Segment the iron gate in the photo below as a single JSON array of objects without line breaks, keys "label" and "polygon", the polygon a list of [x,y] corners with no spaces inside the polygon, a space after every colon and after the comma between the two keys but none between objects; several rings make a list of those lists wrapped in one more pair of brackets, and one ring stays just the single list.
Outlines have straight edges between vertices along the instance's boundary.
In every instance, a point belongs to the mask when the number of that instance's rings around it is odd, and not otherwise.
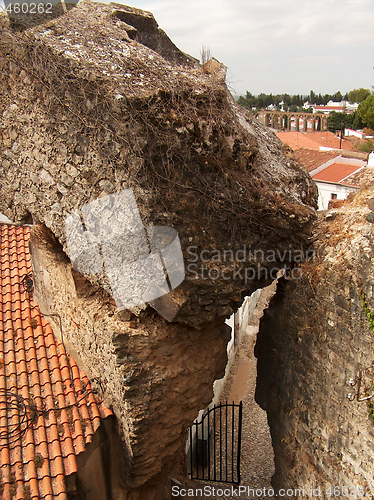
[{"label": "iron gate", "polygon": [[242,426],[242,401],[238,404],[225,402],[215,405],[205,411],[201,419],[195,421],[189,430],[189,444],[188,471],[191,479],[198,479],[206,481],[223,482],[236,484],[240,484],[240,468],[241,448]]}]

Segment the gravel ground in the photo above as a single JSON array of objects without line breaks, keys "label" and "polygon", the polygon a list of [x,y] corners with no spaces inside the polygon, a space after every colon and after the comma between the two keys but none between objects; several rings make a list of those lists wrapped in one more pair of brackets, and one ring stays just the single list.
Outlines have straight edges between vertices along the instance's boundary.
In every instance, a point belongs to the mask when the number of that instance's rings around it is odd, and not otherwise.
[{"label": "gravel ground", "polygon": [[[222,402],[228,401],[238,403],[242,400],[243,404],[241,479],[240,485],[258,490],[271,488],[271,477],[274,473],[274,458],[266,413],[256,403],[254,399],[257,369],[257,361],[253,353],[257,335],[259,323],[262,314],[275,290],[275,285],[272,285],[263,291],[237,353],[221,397]],[[220,489],[231,489],[231,484],[195,481],[189,487],[202,488],[206,485]],[[239,499],[235,496],[198,496],[202,499],[206,498],[224,500]],[[240,498],[267,498],[267,496],[249,496],[242,493]]]}]

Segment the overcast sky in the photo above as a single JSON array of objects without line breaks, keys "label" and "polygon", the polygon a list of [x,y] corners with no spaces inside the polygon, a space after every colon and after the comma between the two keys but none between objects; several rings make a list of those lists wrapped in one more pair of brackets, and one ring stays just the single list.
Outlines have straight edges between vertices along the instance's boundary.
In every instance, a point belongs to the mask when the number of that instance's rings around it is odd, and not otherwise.
[{"label": "overcast sky", "polygon": [[236,93],[244,93],[248,90],[255,94],[262,92],[271,93],[309,94],[310,90],[323,93],[345,92],[360,87],[370,88],[374,83],[374,0],[176,0],[132,0],[130,5],[152,12],[160,26],[180,49],[200,59],[200,49],[203,44],[209,46],[212,55],[228,67],[227,80]]},{"label": "overcast sky", "polygon": [[151,11],[160,25],[180,49],[198,58],[203,44],[209,47],[212,55],[228,66],[227,81],[234,93],[244,93],[248,90],[255,94],[262,92],[299,94],[308,95],[311,89],[318,93],[334,93],[339,90],[343,93],[358,87],[370,88],[374,83],[374,0],[130,0],[120,2]]}]

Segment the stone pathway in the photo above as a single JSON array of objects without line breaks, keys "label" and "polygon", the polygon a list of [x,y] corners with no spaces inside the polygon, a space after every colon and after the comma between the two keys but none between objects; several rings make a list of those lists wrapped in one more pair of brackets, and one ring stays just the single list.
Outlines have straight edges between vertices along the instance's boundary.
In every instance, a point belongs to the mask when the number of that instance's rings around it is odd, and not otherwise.
[{"label": "stone pathway", "polygon": [[[264,290],[255,309],[232,366],[221,397],[222,402],[228,401],[238,403],[243,400],[242,454],[241,467],[241,485],[258,490],[271,488],[271,477],[274,473],[274,466],[273,451],[266,413],[256,403],[254,398],[257,370],[257,361],[253,353],[257,335],[259,323],[262,314],[275,290],[275,284]],[[192,487],[197,488],[202,488],[206,485],[224,490],[229,488],[231,491],[231,486],[224,483],[218,483],[195,481]],[[198,496],[202,499],[213,498],[221,500],[231,500],[240,497],[235,496]],[[265,499],[268,497],[258,495],[253,496],[242,493],[241,498],[261,498]]]}]

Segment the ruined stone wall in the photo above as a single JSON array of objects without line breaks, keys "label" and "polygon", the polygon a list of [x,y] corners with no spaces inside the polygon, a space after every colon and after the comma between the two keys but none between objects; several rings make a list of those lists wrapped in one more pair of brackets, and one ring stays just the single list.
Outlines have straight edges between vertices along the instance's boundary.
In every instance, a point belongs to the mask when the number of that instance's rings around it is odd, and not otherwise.
[{"label": "ruined stone wall", "polygon": [[[304,488],[306,495],[311,498],[310,489],[321,487],[321,498],[333,498],[327,494],[332,491],[336,498],[347,498],[347,487],[353,498],[359,498],[358,486],[364,488],[366,492],[373,490],[374,459],[373,448],[374,426],[369,417],[366,402],[349,401],[347,395],[356,391],[357,387],[350,387],[349,380],[357,375],[359,370],[373,364],[374,336],[363,308],[360,290],[364,292],[370,309],[374,312],[374,252],[373,225],[366,220],[369,209],[365,201],[373,196],[374,189],[362,191],[351,203],[347,202],[335,217],[325,218],[321,216],[315,230],[314,240],[315,260],[302,268],[302,277],[293,281],[280,280],[278,290],[262,320],[255,353],[258,358],[258,382],[255,399],[267,411],[275,454],[276,472],[272,482],[276,488]],[[365,385],[373,395],[373,379],[367,376],[362,385],[361,396]]]},{"label": "ruined stone wall", "polygon": [[[129,312],[119,311],[108,293],[98,286],[94,286],[73,270],[59,244],[45,228],[36,226],[31,232],[31,251],[34,273],[35,299],[54,327],[78,362],[87,372],[108,405],[113,408],[121,426],[124,452],[124,471],[122,483],[125,488],[137,488],[147,483],[155,483],[160,487],[168,472],[184,452],[188,428],[199,410],[209,404],[213,396],[213,382],[223,376],[227,359],[226,346],[230,336],[230,329],[221,318],[199,329],[175,323],[169,323],[149,307],[137,317]],[[59,322],[61,317],[62,331]]]},{"label": "ruined stone wall", "polygon": [[[177,49],[159,31],[151,14],[118,6],[85,1],[67,14],[39,25],[12,24],[4,15],[0,17],[0,86],[1,108],[0,139],[0,211],[16,222],[35,221],[31,243],[36,299],[69,349],[103,394],[107,404],[111,404],[121,425],[125,461],[122,483],[125,489],[137,489],[128,499],[166,499],[163,488],[177,459],[183,457],[187,427],[212,398],[213,380],[223,377],[229,335],[224,322],[240,305],[244,297],[273,280],[267,272],[293,262],[293,251],[306,248],[315,213],[317,189],[305,170],[297,164],[290,150],[246,111],[236,105],[225,84],[225,67],[215,61],[205,70]],[[72,268],[65,230],[66,217],[89,202],[132,188],[144,226],[169,226],[178,232],[188,273],[183,283],[167,295],[178,311],[170,324],[146,304],[136,311],[118,311],[108,281],[104,275],[81,274]],[[189,246],[194,248],[195,264],[214,271],[215,278],[188,275]],[[266,260],[248,254],[248,249],[274,252],[275,258]],[[242,271],[250,267],[261,270],[248,281]],[[231,250],[233,257],[227,261],[213,256]],[[247,254],[237,257],[237,249]],[[200,256],[208,251],[208,260]]]},{"label": "ruined stone wall", "polygon": [[[128,16],[126,22],[120,21],[117,7],[84,1],[67,15],[21,32],[12,30],[4,16],[0,17],[2,33],[0,48],[2,122],[0,131],[1,175],[5,181],[0,184],[0,210],[13,221],[38,220],[51,230],[69,255],[65,231],[65,217],[92,200],[126,189],[133,189],[144,226],[168,226],[177,230],[186,258],[191,245],[198,255],[204,250],[235,250],[246,248],[284,250],[306,246],[316,203],[316,187],[304,169],[298,165],[290,151],[270,131],[258,124],[251,114],[236,105],[225,84],[225,68],[221,64],[214,73],[207,73],[192,61],[186,66],[164,59],[161,54],[132,38]],[[234,271],[259,264],[247,257],[244,262],[234,258],[217,264],[219,277],[210,281],[199,276],[192,282],[187,280],[169,295],[179,309],[176,320],[197,325],[234,312],[245,296],[272,281],[266,277],[266,269],[275,266],[274,262],[259,263],[265,267],[255,279],[249,280]],[[111,291],[104,277],[90,275],[89,280]],[[222,268],[228,268],[233,279],[222,278]],[[204,264],[199,257],[198,270],[203,263],[208,272],[214,263]]]}]

